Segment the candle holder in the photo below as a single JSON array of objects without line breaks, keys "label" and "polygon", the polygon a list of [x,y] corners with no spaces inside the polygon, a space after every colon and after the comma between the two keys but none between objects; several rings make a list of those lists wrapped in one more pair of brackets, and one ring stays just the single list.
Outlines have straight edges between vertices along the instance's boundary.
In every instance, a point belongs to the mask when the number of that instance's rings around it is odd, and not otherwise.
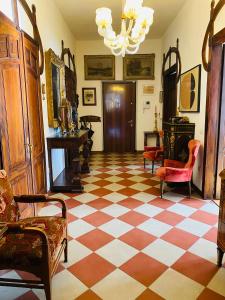
[{"label": "candle holder", "polygon": [[155,126],[154,131],[159,131],[158,128],[158,118],[160,118],[160,113],[155,112],[154,116],[155,114]]}]

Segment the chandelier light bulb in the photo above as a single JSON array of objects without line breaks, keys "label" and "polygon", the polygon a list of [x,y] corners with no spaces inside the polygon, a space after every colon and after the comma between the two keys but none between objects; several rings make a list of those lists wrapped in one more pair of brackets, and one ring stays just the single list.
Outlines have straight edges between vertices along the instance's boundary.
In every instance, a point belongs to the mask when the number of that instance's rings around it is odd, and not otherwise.
[{"label": "chandelier light bulb", "polygon": [[140,44],[145,40],[146,34],[148,34],[151,24],[152,26],[153,20],[154,10],[148,7],[142,7],[143,0],[126,0],[122,17],[121,31],[117,36],[112,27],[112,14],[110,9],[105,7],[96,9],[96,23],[98,27],[98,32],[104,39],[104,43],[106,47],[110,48],[112,53],[116,56],[122,55],[124,57],[126,53],[129,54],[135,54],[139,49]]}]

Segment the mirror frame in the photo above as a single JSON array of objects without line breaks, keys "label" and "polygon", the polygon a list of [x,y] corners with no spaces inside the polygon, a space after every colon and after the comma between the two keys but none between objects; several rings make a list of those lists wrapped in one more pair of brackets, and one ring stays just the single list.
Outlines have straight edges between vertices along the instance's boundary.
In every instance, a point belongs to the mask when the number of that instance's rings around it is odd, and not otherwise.
[{"label": "mirror frame", "polygon": [[60,73],[60,103],[62,100],[62,96],[65,91],[65,65],[63,61],[57,56],[51,48],[49,50],[45,52],[45,62],[46,82],[46,93],[47,97],[48,117],[48,121],[49,127],[56,128],[60,127],[59,126],[59,120],[55,118],[54,117],[54,109],[53,94],[53,90],[52,69],[52,64],[53,64],[59,69]]}]

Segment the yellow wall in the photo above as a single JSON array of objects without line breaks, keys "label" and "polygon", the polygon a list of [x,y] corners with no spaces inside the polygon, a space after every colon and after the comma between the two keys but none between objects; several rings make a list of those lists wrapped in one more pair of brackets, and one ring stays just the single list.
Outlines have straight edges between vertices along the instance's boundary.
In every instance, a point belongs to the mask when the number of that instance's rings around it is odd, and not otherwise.
[{"label": "yellow wall", "polygon": [[[155,80],[145,80],[137,81],[136,116],[136,150],[143,150],[144,146],[144,137],[143,132],[153,130],[154,126],[154,119],[155,105],[157,105],[159,111],[161,111],[161,105],[159,102],[159,93],[161,89],[161,77],[162,51],[161,40],[146,40],[142,45],[138,53],[143,54],[155,53],[156,57],[155,62]],[[101,81],[84,81],[84,55],[92,55],[111,54],[110,50],[106,48],[102,40],[97,41],[77,41],[76,46],[76,59],[78,82],[78,93],[80,97],[79,116],[86,115],[93,115],[102,116],[102,85]],[[97,91],[97,106],[93,107],[82,106],[82,87],[95,87]],[[94,123],[93,128],[95,132],[93,150],[96,151],[103,151],[103,123]],[[115,76],[117,80],[123,80],[123,64],[122,57],[116,57]],[[149,96],[143,95],[143,85],[147,84],[155,87],[155,93]],[[151,108],[143,111],[143,104],[145,99],[150,99],[151,103]]]},{"label": "yellow wall", "polygon": [[[211,0],[187,0],[177,16],[167,30],[162,40],[163,46],[163,52],[167,53],[169,46],[176,46],[176,39],[179,38],[180,44],[179,49],[180,49],[182,64],[182,73],[194,67],[199,64],[202,64],[201,51],[205,32],[209,21]],[[200,140],[202,144],[198,160],[195,167],[194,174],[194,182],[201,191],[202,187],[203,157],[203,151],[205,128],[205,119],[206,97],[207,74],[204,70],[202,65],[201,95],[200,106],[200,113],[185,113],[190,119],[190,121],[196,124],[196,138]],[[216,32],[225,26],[225,7],[216,23]],[[178,97],[178,107],[179,105],[179,95]]]}]

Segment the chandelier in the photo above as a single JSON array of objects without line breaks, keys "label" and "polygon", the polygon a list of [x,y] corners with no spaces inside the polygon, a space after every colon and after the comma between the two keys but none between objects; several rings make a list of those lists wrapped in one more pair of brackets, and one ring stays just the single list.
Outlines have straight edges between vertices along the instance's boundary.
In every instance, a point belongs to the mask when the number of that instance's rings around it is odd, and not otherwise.
[{"label": "chandelier", "polygon": [[112,27],[112,14],[110,9],[104,7],[96,9],[96,23],[98,27],[98,32],[104,39],[104,43],[107,47],[111,49],[112,53],[116,56],[122,55],[124,57],[126,53],[129,54],[133,54],[137,53],[140,45],[144,40],[149,31],[150,27],[153,23],[154,10],[150,8],[142,6],[144,0],[126,0],[123,11],[122,17],[121,30],[120,34],[116,35],[116,34]]}]

